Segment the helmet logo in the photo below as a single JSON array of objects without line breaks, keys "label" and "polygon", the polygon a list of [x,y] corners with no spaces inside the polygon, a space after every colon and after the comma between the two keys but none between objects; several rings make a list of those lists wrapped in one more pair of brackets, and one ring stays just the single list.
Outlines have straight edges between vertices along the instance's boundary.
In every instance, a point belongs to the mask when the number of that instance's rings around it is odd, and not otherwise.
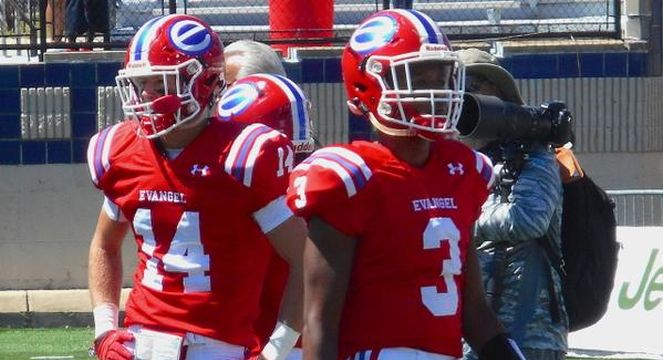
[{"label": "helmet logo", "polygon": [[353,50],[362,55],[368,54],[378,49],[387,44],[392,40],[397,29],[397,23],[392,17],[386,16],[378,16],[362,24],[353,34],[350,40],[350,46]]},{"label": "helmet logo", "polygon": [[234,86],[225,93],[218,106],[218,114],[220,118],[226,121],[231,120],[232,116],[238,115],[245,111],[259,96],[258,90],[250,84],[239,84]]},{"label": "helmet logo", "polygon": [[201,23],[191,20],[181,20],[173,23],[168,33],[171,42],[175,48],[190,56],[196,56],[207,51],[212,43],[211,35],[206,27]]}]

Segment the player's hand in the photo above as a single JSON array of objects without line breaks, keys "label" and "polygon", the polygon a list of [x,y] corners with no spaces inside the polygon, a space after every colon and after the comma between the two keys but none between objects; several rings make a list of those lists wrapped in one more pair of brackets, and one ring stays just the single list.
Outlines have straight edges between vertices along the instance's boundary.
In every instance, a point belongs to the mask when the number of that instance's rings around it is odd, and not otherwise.
[{"label": "player's hand", "polygon": [[115,329],[107,332],[99,338],[95,340],[94,347],[95,353],[98,359],[103,360],[133,360],[134,356],[124,345],[125,342],[129,342],[134,340],[133,334],[124,329]]}]

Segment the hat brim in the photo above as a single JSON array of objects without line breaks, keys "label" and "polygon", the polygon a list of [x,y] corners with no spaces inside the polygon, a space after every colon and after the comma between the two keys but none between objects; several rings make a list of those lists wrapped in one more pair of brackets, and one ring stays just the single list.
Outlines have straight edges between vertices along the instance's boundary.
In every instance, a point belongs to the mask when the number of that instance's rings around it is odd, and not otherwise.
[{"label": "hat brim", "polygon": [[486,63],[476,63],[472,64],[466,64],[465,67],[467,75],[477,74],[487,79],[497,86],[504,96],[503,100],[523,105],[524,102],[516,85],[514,79],[506,70],[499,66]]}]

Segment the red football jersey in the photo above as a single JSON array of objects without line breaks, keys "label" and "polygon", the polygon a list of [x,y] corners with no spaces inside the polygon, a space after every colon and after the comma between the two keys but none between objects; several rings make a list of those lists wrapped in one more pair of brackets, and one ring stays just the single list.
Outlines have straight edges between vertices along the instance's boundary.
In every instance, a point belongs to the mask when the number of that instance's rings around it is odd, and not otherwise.
[{"label": "red football jersey", "polygon": [[296,168],[291,176],[287,204],[297,213],[306,218],[319,217],[340,231],[355,238],[357,243],[352,272],[341,320],[339,358],[343,359],[359,351],[392,347],[406,347],[458,357],[462,356],[461,335],[462,294],[464,281],[463,266],[470,240],[472,224],[478,216],[494,178],[490,160],[456,141],[441,141],[433,145],[430,157],[423,168],[413,167],[395,157],[389,150],[380,144],[358,141],[350,145],[329,147],[316,152]]},{"label": "red football jersey", "polygon": [[284,161],[285,155],[292,151],[290,141],[280,133],[262,124],[255,124],[243,127],[235,122],[212,121],[175,159],[169,160],[154,142],[137,135],[137,125],[133,122],[124,122],[103,130],[92,138],[88,150],[88,161],[93,182],[120,210],[123,216],[131,223],[138,249],[138,262],[134,276],[134,286],[126,306],[125,326],[137,324],[172,332],[191,332],[248,347],[258,346],[252,326],[259,311],[259,296],[271,249],[265,234],[293,215],[284,201],[290,170]]}]

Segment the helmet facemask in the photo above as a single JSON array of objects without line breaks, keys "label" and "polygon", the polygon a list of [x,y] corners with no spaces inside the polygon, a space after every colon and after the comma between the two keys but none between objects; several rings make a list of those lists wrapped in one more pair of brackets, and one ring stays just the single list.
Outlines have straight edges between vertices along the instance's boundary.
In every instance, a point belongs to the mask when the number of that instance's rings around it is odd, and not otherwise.
[{"label": "helmet facemask", "polygon": [[[372,122],[380,129],[394,135],[433,134],[451,135],[457,132],[456,127],[462,108],[464,88],[464,66],[456,54],[447,50],[442,50],[434,44],[424,44],[419,51],[393,56],[376,55],[368,57],[365,66],[365,72],[380,84],[381,93],[374,116],[370,116]],[[376,121],[383,122],[376,125]]]},{"label": "helmet facemask", "polygon": [[125,69],[121,69],[116,79],[124,111],[126,116],[139,122],[140,126],[140,134],[150,139],[164,135],[194,118],[200,113],[202,106],[196,99],[193,94],[194,85],[204,69],[201,63],[195,59],[191,59],[180,64],[174,65],[142,65],[128,64]]}]

